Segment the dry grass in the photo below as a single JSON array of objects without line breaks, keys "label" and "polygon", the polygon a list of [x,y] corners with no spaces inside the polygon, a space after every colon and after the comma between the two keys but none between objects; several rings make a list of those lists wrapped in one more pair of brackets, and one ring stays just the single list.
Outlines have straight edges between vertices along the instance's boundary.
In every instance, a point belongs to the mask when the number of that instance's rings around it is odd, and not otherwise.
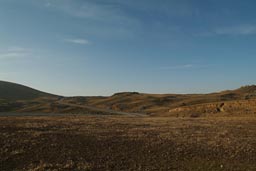
[{"label": "dry grass", "polygon": [[49,117],[45,116],[43,117],[0,117],[0,171],[18,170],[21,171],[68,170],[160,170],[195,171],[255,171],[256,167],[256,117],[247,117],[191,118],[142,117],[100,116],[67,116]]}]

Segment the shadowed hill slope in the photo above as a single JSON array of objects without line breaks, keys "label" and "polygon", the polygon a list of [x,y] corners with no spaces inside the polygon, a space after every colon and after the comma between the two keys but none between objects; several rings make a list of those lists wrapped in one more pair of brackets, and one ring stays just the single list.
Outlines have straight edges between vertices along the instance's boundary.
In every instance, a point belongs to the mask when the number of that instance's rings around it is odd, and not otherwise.
[{"label": "shadowed hill slope", "polygon": [[56,97],[58,96],[54,95],[36,90],[32,88],[18,84],[4,81],[0,81],[0,99],[7,100],[30,100],[43,97]]}]

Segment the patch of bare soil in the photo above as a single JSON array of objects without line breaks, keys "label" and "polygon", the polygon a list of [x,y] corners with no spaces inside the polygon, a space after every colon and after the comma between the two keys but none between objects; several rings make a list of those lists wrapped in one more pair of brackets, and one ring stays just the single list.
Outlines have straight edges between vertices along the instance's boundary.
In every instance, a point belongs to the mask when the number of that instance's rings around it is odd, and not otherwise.
[{"label": "patch of bare soil", "polygon": [[0,171],[68,171],[72,170],[76,171],[99,170],[105,171],[135,170],[148,171],[152,170],[196,171],[256,171],[256,117],[230,118],[187,118],[141,117],[107,116],[83,116],[33,117],[29,117],[0,117]]}]

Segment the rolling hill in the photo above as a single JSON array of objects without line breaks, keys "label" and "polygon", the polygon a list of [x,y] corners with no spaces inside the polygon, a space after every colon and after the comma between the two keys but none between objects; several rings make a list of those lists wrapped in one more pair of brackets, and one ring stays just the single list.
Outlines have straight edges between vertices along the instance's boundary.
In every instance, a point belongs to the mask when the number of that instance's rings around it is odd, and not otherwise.
[{"label": "rolling hill", "polygon": [[5,100],[32,100],[37,98],[48,97],[56,97],[58,96],[54,95],[40,91],[34,89],[29,87],[14,83],[4,81],[0,81],[0,99]]},{"label": "rolling hill", "polygon": [[147,94],[135,92],[127,92],[117,93],[108,97],[62,97],[43,92],[18,84],[8,82],[0,81],[0,112],[12,111],[13,112],[25,112],[56,113],[79,114],[140,114],[154,116],[162,116],[189,117],[229,115],[243,116],[250,114],[256,115],[256,85],[249,86],[245,86],[235,90],[230,90],[208,94]]},{"label": "rolling hill", "polygon": [[185,114],[180,116],[200,115],[222,113],[220,114],[235,113],[239,113],[251,111],[252,113],[256,112],[256,107],[254,110],[254,101],[256,105],[256,86],[245,86],[235,90],[231,90],[208,94],[146,94],[134,92],[129,92],[117,93],[112,96],[106,97],[81,97],[65,98],[65,102],[66,101],[70,103],[84,105],[88,105],[104,109],[109,109],[119,111],[138,113],[141,113],[154,116],[177,116],[181,114]]}]

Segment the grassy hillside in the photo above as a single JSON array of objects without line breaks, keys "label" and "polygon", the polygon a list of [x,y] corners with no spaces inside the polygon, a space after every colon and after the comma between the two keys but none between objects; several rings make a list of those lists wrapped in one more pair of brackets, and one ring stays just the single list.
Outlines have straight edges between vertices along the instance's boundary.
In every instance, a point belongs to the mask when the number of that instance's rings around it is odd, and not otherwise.
[{"label": "grassy hillside", "polygon": [[12,100],[10,101],[17,100],[30,100],[42,97],[54,97],[56,96],[48,93],[45,93],[22,85],[8,82],[2,81],[0,81],[0,99],[7,100]]},{"label": "grassy hillside", "polygon": [[230,90],[208,94],[147,94],[135,92],[129,92],[117,93],[112,96],[106,97],[68,97],[60,98],[57,96],[42,92],[22,85],[1,81],[0,82],[0,112],[12,111],[13,112],[29,112],[52,113],[71,113],[78,114],[76,113],[90,114],[106,112],[110,110],[128,113],[137,113],[155,116],[193,116],[195,117],[212,115],[210,116],[225,115],[241,115],[256,114],[256,90],[256,86],[245,86],[235,90]]},{"label": "grassy hillside", "polygon": [[[64,99],[71,103],[88,105],[98,107],[98,108],[109,109],[120,111],[140,113],[158,115],[166,114],[169,115],[170,111],[174,111],[171,109],[178,109],[178,111],[185,111],[180,108],[187,108],[185,110],[194,109],[190,111],[196,111],[194,105],[202,105],[200,111],[212,112],[216,110],[219,111],[218,106],[225,102],[230,102],[229,105],[236,105],[233,107],[237,108],[237,101],[244,101],[252,100],[256,99],[256,86],[245,86],[235,90],[231,90],[208,94],[144,94],[135,92],[131,92],[117,93],[112,96],[106,97],[76,97]],[[246,108],[239,108],[240,111],[248,109]],[[248,102],[240,102],[244,104]],[[209,104],[213,104],[211,108],[210,106]],[[232,111],[229,107],[228,111]],[[241,106],[246,106],[245,104]]]}]

